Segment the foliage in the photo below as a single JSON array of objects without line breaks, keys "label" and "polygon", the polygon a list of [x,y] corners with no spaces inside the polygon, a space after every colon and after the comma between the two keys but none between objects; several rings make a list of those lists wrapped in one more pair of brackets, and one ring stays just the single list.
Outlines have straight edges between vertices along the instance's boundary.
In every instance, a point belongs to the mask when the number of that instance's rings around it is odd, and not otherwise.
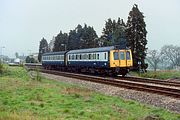
[{"label": "foliage", "polygon": [[96,32],[93,27],[88,26],[85,24],[83,28],[81,25],[78,25],[74,30],[70,30],[69,35],[66,33],[62,33],[62,31],[60,31],[60,33],[55,37],[55,41],[53,51],[55,52],[60,51],[64,51],[65,49],[65,47],[61,45],[64,44],[67,46],[67,50],[81,49],[88,48],[98,47],[97,39],[98,37],[96,33]]},{"label": "foliage", "polygon": [[148,73],[141,74],[141,77],[151,78],[162,79],[180,79],[180,72],[179,71],[167,70],[165,71],[153,71],[155,72],[151,71],[146,72]]},{"label": "foliage", "polygon": [[35,80],[40,81],[41,81],[42,77],[41,76],[38,68],[36,68],[36,76]]},{"label": "foliage", "polygon": [[[62,31],[60,31],[60,32],[55,38],[54,46],[53,51],[53,52],[64,51],[65,51],[65,47],[67,46],[68,36],[68,34],[66,33],[62,33]],[[64,46],[63,47],[63,45],[64,45]]]},{"label": "foliage", "polygon": [[180,68],[180,46],[166,45],[164,45],[161,49],[161,53],[164,60],[165,61],[167,61],[172,67],[179,66]]},{"label": "foliage", "polygon": [[[76,31],[78,30],[70,30],[68,38],[68,44],[67,49],[70,50],[78,49],[79,48],[80,40],[78,33]],[[77,29],[80,27],[75,28]]]},{"label": "foliage", "polygon": [[99,47],[98,46],[97,41],[96,41],[98,37],[93,27],[87,26],[86,23],[81,31],[80,42],[80,49],[89,48]]},{"label": "foliage", "polygon": [[69,48],[69,50],[77,49],[81,49],[88,48],[98,47],[98,44],[96,43],[97,41],[96,42],[97,38],[98,38],[96,33],[93,27],[88,26],[85,24],[83,28],[81,25],[79,25],[74,29],[76,30],[71,30],[69,34],[68,44]]},{"label": "foliage", "polygon": [[146,59],[150,65],[154,68],[154,70],[155,72],[158,67],[158,63],[162,62],[161,61],[161,54],[156,50],[150,50],[149,49],[148,54]]},{"label": "foliage", "polygon": [[42,57],[41,59],[43,53],[49,52],[48,51],[48,44],[46,39],[42,38],[40,42],[39,48],[39,52],[38,57],[39,62],[41,62],[41,61]]},{"label": "foliage", "polygon": [[115,20],[111,20],[110,18],[106,21],[105,26],[105,28],[103,28],[103,33],[102,31],[103,35],[102,34],[101,38],[103,42],[102,41],[102,46],[106,46],[119,45],[123,46],[125,49],[126,45],[126,40],[125,31],[126,27],[124,21],[123,23],[123,19],[118,18],[117,23]]},{"label": "foliage", "polygon": [[3,70],[3,64],[1,60],[0,61],[0,74],[2,74]]},{"label": "foliage", "polygon": [[141,62],[141,67],[142,69],[146,69],[147,66],[146,65],[144,61],[145,60],[147,47],[146,48],[147,42],[146,36],[147,32],[146,29],[146,25],[144,21],[144,17],[143,13],[139,11],[138,6],[135,4],[132,9],[129,13],[129,17],[128,17],[126,33],[128,46],[132,50],[133,60],[133,64],[136,70],[138,67],[138,62]]},{"label": "foliage", "polygon": [[19,55],[17,51],[15,54],[16,58],[19,58]]},{"label": "foliage", "polygon": [[81,87],[72,85],[66,83],[49,80],[42,78],[41,82],[34,80],[30,80],[27,72],[23,68],[17,67],[9,67],[9,70],[7,74],[4,74],[0,80],[0,119],[4,120],[9,119],[9,120],[14,119],[23,119],[31,119],[93,119],[97,120],[102,119],[111,119],[115,120],[124,119],[144,119],[148,117],[158,116],[159,119],[163,119],[167,120],[172,119],[179,119],[180,117],[178,114],[168,112],[168,111],[158,108],[152,107],[138,103],[134,101],[130,100],[122,99],[118,97],[108,96],[103,95]]},{"label": "foliage", "polygon": [[37,63],[37,62],[33,57],[27,56],[25,61],[27,62],[25,63]]}]

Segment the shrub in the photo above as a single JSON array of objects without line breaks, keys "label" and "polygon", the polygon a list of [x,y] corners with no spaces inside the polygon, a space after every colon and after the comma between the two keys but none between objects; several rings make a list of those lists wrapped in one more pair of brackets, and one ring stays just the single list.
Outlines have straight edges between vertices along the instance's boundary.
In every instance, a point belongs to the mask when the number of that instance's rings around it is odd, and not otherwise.
[{"label": "shrub", "polygon": [[3,64],[0,59],[0,73],[4,72],[3,71]]}]

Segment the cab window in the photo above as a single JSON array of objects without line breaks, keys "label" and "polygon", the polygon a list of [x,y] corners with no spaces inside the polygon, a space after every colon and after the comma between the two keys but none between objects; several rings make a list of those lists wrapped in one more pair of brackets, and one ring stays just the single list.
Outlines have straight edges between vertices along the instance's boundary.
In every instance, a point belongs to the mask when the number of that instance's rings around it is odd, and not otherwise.
[{"label": "cab window", "polygon": [[124,52],[120,52],[120,60],[125,60]]},{"label": "cab window", "polygon": [[118,52],[114,52],[113,55],[114,53],[114,60],[118,60],[119,59],[118,54]]},{"label": "cab window", "polygon": [[130,57],[130,52],[128,50],[126,53],[126,59],[128,60],[132,59]]}]

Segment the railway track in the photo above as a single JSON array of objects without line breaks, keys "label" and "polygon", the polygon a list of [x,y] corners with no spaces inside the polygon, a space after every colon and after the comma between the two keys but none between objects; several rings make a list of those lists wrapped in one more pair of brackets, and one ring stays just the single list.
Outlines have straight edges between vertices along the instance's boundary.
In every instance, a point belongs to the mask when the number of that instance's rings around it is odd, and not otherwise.
[{"label": "railway track", "polygon": [[[143,83],[147,83],[161,85],[175,87],[180,87],[180,82],[172,81],[163,80],[157,79],[146,78],[136,77],[112,77],[114,78],[110,77],[107,77],[107,78],[112,80],[117,79],[123,81],[129,81],[136,82],[140,83],[138,82]],[[27,67],[33,69],[43,69],[43,67],[42,66],[38,64],[36,65],[37,64],[33,65],[29,65],[29,63]]]},{"label": "railway track", "polygon": [[163,80],[157,79],[144,78],[136,77],[128,77],[120,78],[116,77],[116,79],[128,81],[140,82],[145,83],[157,84],[162,85],[176,87],[180,87],[180,82],[170,81]]},{"label": "railway track", "polygon": [[[179,87],[180,85],[180,83],[178,86],[178,83],[174,82],[168,82],[167,81],[161,82],[157,82],[156,80],[152,80],[148,81],[150,79],[138,79],[140,78],[133,79],[133,77],[129,77],[124,79],[111,78],[99,77],[90,75],[78,74],[74,73],[64,72],[59,71],[51,70],[40,69],[41,72],[57,75],[79,79],[83,80],[88,81],[99,83],[101,83],[118,87],[122,87],[124,88],[131,89],[135,90],[148,92],[158,94],[172,97],[176,98],[180,98],[180,89],[176,88],[173,88],[169,86],[174,86]],[[159,86],[154,84],[162,84],[167,86]],[[35,68],[30,68],[31,70],[35,70]],[[152,84],[146,84],[148,83],[154,83]]]}]

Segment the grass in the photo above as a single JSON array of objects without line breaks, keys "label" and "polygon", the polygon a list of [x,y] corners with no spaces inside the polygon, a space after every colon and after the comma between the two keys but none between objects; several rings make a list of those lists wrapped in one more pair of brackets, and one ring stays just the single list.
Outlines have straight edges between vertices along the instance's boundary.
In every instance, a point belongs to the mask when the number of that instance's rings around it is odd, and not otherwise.
[{"label": "grass", "polygon": [[151,71],[147,71],[147,73],[143,73],[139,74],[134,72],[131,72],[132,75],[143,77],[149,78],[164,79],[172,79],[170,78],[175,79],[173,78],[177,79],[176,78],[180,79],[180,71],[166,70],[168,71],[155,71],[157,72]]},{"label": "grass", "polygon": [[180,119],[180,115],[175,113],[168,112],[168,111],[163,109],[147,106],[134,101],[122,99],[118,97],[106,96],[102,94],[83,88],[73,85],[61,82],[54,81],[48,80],[42,77],[41,81],[34,79],[33,81],[28,75],[27,71],[20,67],[8,67],[5,72],[1,74],[0,83],[0,120],[14,120],[25,119],[29,120],[34,119],[58,119],[62,120],[67,119],[73,120],[75,119],[86,120],[90,119],[97,120],[140,120],[153,119],[154,116],[159,120],[176,120]]}]

